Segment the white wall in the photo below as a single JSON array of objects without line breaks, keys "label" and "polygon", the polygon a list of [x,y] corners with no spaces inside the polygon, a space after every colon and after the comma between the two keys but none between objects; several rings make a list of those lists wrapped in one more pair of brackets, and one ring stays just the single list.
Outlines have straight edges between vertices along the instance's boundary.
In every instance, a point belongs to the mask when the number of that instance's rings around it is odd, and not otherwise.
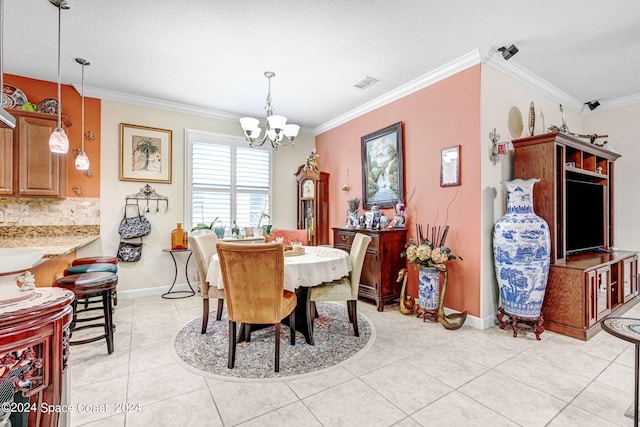
[{"label": "white wall", "polygon": [[[149,183],[158,193],[169,197],[169,207],[167,211],[161,208],[159,213],[152,209],[147,216],[152,226],[152,233],[144,239],[143,257],[139,263],[119,263],[119,291],[151,289],[150,294],[170,285],[174,275],[172,262],[169,254],[161,251],[170,247],[170,234],[178,222],[184,222],[184,128],[188,129],[237,136],[243,136],[238,122],[190,115],[111,101],[103,101],[101,115],[101,239],[79,251],[79,256],[116,253],[119,241],[117,229],[122,216],[126,196],[137,193],[146,183],[119,180],[120,150],[120,123],[126,123],[172,130],[172,184]],[[275,183],[273,224],[283,228],[296,228],[296,191],[294,173],[314,147],[315,138],[308,135],[300,135],[294,147],[280,148],[275,154]],[[183,266],[179,264],[178,283],[185,283]],[[190,280],[195,279],[195,267],[190,263]],[[187,254],[176,254],[184,262]],[[150,207],[155,208],[153,202]]]},{"label": "white wall", "polygon": [[640,137],[638,131],[638,120],[640,116],[640,104],[600,112],[596,111],[584,116],[585,132],[591,134],[610,135],[605,139],[599,139],[599,141],[607,140],[622,155],[615,163],[615,169],[614,198],[615,202],[614,219],[615,232],[614,245],[624,250],[640,250],[640,228],[638,224],[640,217],[640,174],[638,170],[640,163]]}]

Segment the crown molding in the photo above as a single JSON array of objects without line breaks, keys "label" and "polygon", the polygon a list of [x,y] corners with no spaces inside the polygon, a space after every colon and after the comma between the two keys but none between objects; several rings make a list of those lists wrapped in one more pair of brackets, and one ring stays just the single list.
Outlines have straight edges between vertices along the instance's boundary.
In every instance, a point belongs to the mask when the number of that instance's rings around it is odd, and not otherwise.
[{"label": "crown molding", "polygon": [[[124,103],[165,110],[192,115],[200,116],[222,120],[236,122],[243,116],[211,109],[157,99],[155,98],[146,97],[93,87],[84,86],[85,97],[98,98],[98,99]],[[313,136],[313,129],[306,127],[301,127],[299,132]],[[79,84],[73,84],[74,89],[80,94],[81,88]]]},{"label": "crown molding", "polygon": [[640,94],[632,95],[615,99],[610,101],[600,101],[601,105],[596,110],[592,111],[588,111],[584,114],[591,114],[623,107],[640,104]]},{"label": "crown molding", "polygon": [[329,121],[324,123],[313,129],[313,134],[316,135],[320,134],[365,114],[433,84],[480,63],[481,61],[479,49],[476,49],[434,70],[407,83],[368,102]]}]

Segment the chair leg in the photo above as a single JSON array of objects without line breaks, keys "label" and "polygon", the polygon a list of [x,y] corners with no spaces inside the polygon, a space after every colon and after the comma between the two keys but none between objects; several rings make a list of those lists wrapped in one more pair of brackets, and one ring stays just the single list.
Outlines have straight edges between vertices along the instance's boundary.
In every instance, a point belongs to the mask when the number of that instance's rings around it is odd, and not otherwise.
[{"label": "chair leg", "polygon": [[279,364],[280,342],[280,322],[279,322],[275,324],[275,372],[279,372]]},{"label": "chair leg", "polygon": [[108,354],[112,354],[114,350],[113,322],[112,313],[112,296],[111,291],[105,291],[103,294],[104,316],[105,318],[105,328],[106,338],[108,350]]},{"label": "chair leg", "polygon": [[201,334],[205,334],[207,329],[208,320],[209,314],[209,299],[207,298],[203,300],[203,320],[202,325]]},{"label": "chair leg", "polygon": [[351,320],[353,324],[354,332],[354,336],[359,337],[358,323],[357,320],[357,300],[351,300],[347,302],[348,306],[351,307]]},{"label": "chair leg", "polygon": [[291,345],[295,345],[295,337],[296,331],[295,324],[296,326],[295,319],[295,309],[294,309],[289,316],[290,341]]},{"label": "chair leg", "polygon": [[350,323],[353,323],[353,314],[352,310],[353,308],[351,302],[352,301],[347,301],[347,305],[348,317]]},{"label": "chair leg", "polygon": [[235,338],[236,332],[236,322],[229,320],[229,341],[228,364],[228,368],[233,369],[235,364],[235,360],[236,342]]},{"label": "chair leg", "polygon": [[218,298],[217,307],[216,320],[219,321],[221,320],[223,308],[224,308],[224,299],[220,298]]}]

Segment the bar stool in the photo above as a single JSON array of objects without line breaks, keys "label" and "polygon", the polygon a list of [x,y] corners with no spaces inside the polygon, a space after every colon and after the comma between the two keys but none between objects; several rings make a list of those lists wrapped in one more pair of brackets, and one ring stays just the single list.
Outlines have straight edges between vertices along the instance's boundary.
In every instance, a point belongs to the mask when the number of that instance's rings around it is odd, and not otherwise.
[{"label": "bar stool", "polygon": [[[64,270],[63,275],[78,274],[88,272],[111,272],[116,273],[118,261],[117,257],[111,256],[94,256],[90,257],[76,258],[71,262],[71,266]],[[113,302],[114,306],[117,306],[118,300],[116,290],[113,293]],[[85,301],[85,306],[86,308],[87,301]]]},{"label": "bar stool", "polygon": [[[118,280],[117,274],[109,272],[88,272],[86,273],[74,274],[62,277],[54,281],[54,286],[64,288],[74,292],[76,298],[72,304],[73,310],[73,316],[71,324],[71,332],[89,328],[100,327],[104,328],[104,334],[99,336],[75,341],[70,341],[70,345],[75,345],[84,344],[97,341],[106,338],[107,343],[108,353],[110,354],[114,351],[112,305],[112,294],[117,286]],[[101,306],[96,307],[92,305],[81,309],[78,306],[78,300],[87,300],[93,297],[100,297]],[[79,314],[93,311],[102,310],[102,314],[91,317],[84,317],[78,318]],[[90,323],[79,327],[78,323],[92,322],[100,319],[104,319],[104,323]]]}]

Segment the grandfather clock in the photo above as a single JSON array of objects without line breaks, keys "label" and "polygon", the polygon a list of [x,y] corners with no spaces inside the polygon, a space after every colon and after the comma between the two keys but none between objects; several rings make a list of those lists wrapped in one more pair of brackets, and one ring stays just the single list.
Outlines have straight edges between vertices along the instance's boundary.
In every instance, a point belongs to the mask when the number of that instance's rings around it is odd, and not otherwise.
[{"label": "grandfather clock", "polygon": [[295,174],[297,183],[298,212],[297,229],[306,229],[308,233],[308,240],[310,245],[318,245],[329,244],[329,229],[328,225],[329,205],[328,184],[329,178],[329,174],[318,170],[316,162],[307,160],[307,163],[300,166]]}]

